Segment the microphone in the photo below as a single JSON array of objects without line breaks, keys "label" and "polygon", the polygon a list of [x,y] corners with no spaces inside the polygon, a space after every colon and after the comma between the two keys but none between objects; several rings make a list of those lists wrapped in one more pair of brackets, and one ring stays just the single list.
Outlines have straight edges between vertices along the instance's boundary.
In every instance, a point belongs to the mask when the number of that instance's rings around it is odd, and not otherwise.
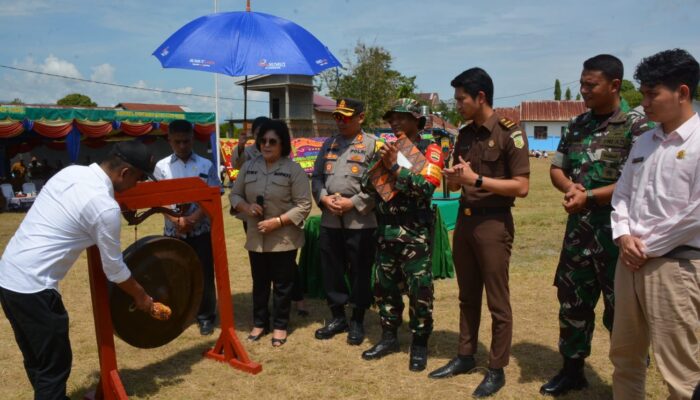
[{"label": "microphone", "polygon": [[[260,206],[262,209],[264,206],[264,198],[262,195],[258,195],[256,198],[256,204]],[[263,218],[264,216],[264,209],[261,213],[260,217]]]}]

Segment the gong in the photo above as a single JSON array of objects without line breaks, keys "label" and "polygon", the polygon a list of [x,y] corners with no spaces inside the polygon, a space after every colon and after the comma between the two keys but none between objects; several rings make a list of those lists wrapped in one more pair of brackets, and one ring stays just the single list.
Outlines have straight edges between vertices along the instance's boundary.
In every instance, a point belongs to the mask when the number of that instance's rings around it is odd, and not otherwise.
[{"label": "gong", "polygon": [[111,283],[109,296],[111,315],[115,334],[126,343],[139,348],[153,348],[165,345],[180,335],[193,321],[199,308],[203,289],[201,264],[194,250],[186,243],[178,239],[162,236],[147,236],[136,241],[124,251],[124,260],[131,272],[133,277],[155,301],[163,303],[171,308],[172,314],[168,320],[157,320],[146,313],[135,309],[132,297]]}]

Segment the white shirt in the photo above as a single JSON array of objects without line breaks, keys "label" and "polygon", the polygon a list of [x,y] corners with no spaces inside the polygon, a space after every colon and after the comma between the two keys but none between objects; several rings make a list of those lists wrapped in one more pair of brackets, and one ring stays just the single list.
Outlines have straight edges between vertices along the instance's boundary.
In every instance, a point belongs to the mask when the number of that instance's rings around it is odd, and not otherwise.
[{"label": "white shirt", "polygon": [[121,217],[120,207],[114,198],[114,189],[110,179],[98,164],[93,163],[89,166],[70,166],[63,169],[47,182],[7,246],[0,262],[0,287],[20,293],[34,293],[47,289],[58,289],[58,282],[63,279],[77,258],[84,249],[96,244],[100,251],[104,272],[110,281],[118,283],[126,280],[132,275],[123,261],[120,243]]},{"label": "white shirt", "polygon": [[[219,177],[213,164],[210,160],[199,156],[193,152],[186,162],[181,159],[174,154],[164,158],[157,162],[154,171],[154,177],[159,180],[192,177],[199,177],[210,186],[220,186]],[[211,231],[211,226],[209,218],[205,215],[194,227],[189,233],[190,236],[195,236]],[[166,218],[165,222],[164,235],[174,237],[178,236],[177,231],[173,223]],[[190,215],[199,208],[198,204],[193,203],[185,215]]]},{"label": "white shirt", "polygon": [[611,217],[614,240],[625,234],[640,238],[646,247],[646,254],[651,257],[662,256],[678,246],[687,245],[700,248],[700,119],[696,113],[676,130],[665,135],[660,125],[639,137],[632,149],[621,176],[616,185],[612,200],[613,211]]}]

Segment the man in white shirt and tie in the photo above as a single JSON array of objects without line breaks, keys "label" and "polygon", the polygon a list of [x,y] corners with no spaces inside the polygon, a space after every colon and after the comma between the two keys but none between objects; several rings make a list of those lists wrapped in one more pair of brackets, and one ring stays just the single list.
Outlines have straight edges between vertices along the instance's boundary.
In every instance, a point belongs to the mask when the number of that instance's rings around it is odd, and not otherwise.
[{"label": "man in white shirt and tie", "polygon": [[114,193],[127,190],[153,171],[154,160],[150,150],[138,141],[117,143],[102,163],[85,166],[70,166],[60,171],[48,181],[5,249],[0,262],[0,302],[13,330],[23,356],[25,369],[37,399],[66,399],[66,384],[71,370],[72,354],[69,338],[68,316],[58,290],[58,285],[83,250],[93,245],[99,248],[106,278],[133,297],[136,308],[147,312],[152,308],[153,300],[133,277],[123,260],[120,243],[121,217],[120,207],[114,198]]},{"label": "man in white shirt and tie", "polygon": [[646,356],[651,343],[657,365],[673,399],[690,399],[694,388],[700,380],[700,348],[697,334],[700,322],[700,119],[692,106],[700,75],[699,63],[685,50],[675,49],[658,53],[642,60],[635,71],[635,78],[641,83],[642,105],[648,118],[658,123],[657,127],[640,136],[632,149],[614,192],[612,220],[613,236],[621,250],[615,279],[615,296],[616,306],[611,341],[610,358],[614,366],[613,391],[614,399],[643,399],[645,394]]}]

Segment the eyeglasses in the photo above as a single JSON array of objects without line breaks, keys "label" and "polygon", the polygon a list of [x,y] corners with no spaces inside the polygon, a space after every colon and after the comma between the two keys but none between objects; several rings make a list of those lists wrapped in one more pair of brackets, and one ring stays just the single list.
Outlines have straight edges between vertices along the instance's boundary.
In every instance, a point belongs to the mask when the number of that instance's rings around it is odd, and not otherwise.
[{"label": "eyeglasses", "polygon": [[346,116],[339,114],[334,114],[334,119],[339,122],[348,123],[352,120],[353,116]]},{"label": "eyeglasses", "polygon": [[278,144],[278,140],[275,138],[271,138],[267,139],[265,138],[261,138],[260,141],[260,145],[263,146],[267,145],[272,146],[274,146]]}]

